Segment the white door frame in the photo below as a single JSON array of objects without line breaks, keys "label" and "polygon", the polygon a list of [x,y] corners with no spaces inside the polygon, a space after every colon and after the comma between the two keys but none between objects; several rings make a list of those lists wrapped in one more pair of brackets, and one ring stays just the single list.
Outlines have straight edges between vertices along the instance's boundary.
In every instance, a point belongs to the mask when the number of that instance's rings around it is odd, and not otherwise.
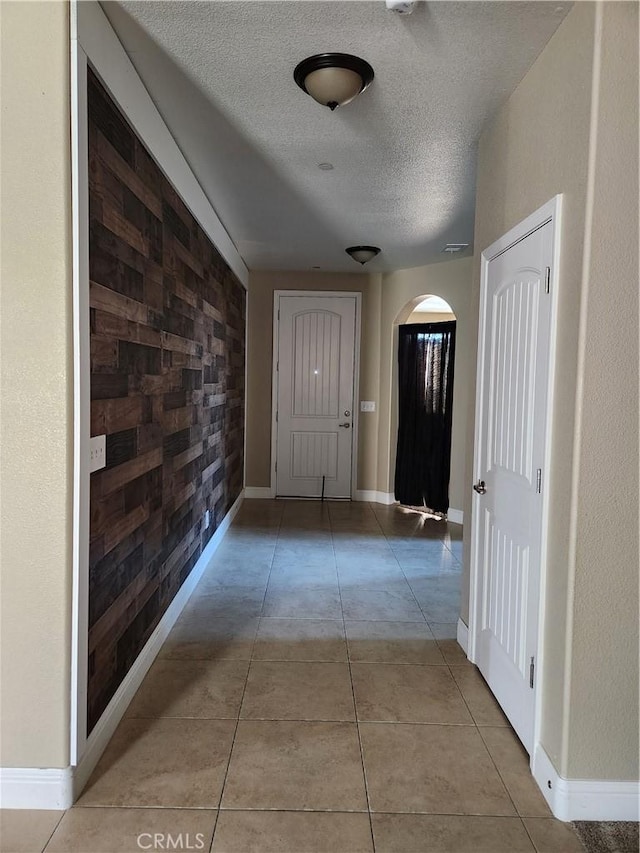
[{"label": "white door frame", "polygon": [[[484,321],[487,293],[488,266],[491,261],[547,223],[552,222],[552,262],[550,278],[551,315],[548,359],[547,402],[545,430],[545,448],[542,473],[542,512],[540,580],[538,612],[538,646],[536,656],[536,675],[534,685],[534,714],[533,737],[530,759],[531,765],[540,742],[545,655],[544,640],[548,537],[550,510],[550,464],[551,454],[557,326],[557,312],[560,265],[560,246],[562,203],[562,195],[558,194],[492,244],[481,253],[481,269],[474,446],[473,483],[483,477],[479,467],[481,445],[483,440],[480,407],[485,392],[482,354],[486,346],[486,332]],[[480,587],[479,580],[481,561],[478,551],[479,531],[479,495],[473,494],[472,507],[470,566],[469,644],[468,657],[472,662],[476,662],[479,628]]]},{"label": "white door frame", "polygon": [[359,390],[362,293],[350,291],[274,290],[274,299],[273,330],[272,349],[272,393],[271,416],[271,470],[270,487],[271,497],[275,497],[276,493],[277,425],[276,419],[278,396],[278,373],[277,369],[279,332],[279,306],[281,297],[351,297],[355,298],[355,325],[354,346],[353,411],[351,493],[352,500],[357,487],[357,474],[359,427]]}]

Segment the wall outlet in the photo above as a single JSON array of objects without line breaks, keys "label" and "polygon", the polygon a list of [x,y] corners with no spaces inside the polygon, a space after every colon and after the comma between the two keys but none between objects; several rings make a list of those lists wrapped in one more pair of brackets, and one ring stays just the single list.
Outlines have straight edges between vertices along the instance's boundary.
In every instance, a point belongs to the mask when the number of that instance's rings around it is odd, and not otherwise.
[{"label": "wall outlet", "polygon": [[360,401],[360,412],[375,412],[376,408],[376,405],[374,401]]},{"label": "wall outlet", "polygon": [[90,474],[105,467],[106,463],[106,435],[102,435],[98,436],[90,437]]},{"label": "wall outlet", "polygon": [[204,529],[208,529],[210,525],[211,518],[210,517],[210,510],[206,510],[204,514]]}]

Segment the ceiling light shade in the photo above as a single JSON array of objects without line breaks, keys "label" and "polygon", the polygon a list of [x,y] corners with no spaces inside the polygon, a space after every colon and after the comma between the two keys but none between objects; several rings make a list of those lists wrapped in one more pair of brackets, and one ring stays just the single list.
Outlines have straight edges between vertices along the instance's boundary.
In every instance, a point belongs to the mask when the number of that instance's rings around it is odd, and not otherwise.
[{"label": "ceiling light shade", "polygon": [[349,102],[368,87],[374,78],[373,68],[364,60],[348,54],[336,53],[325,53],[310,57],[299,63],[294,72],[294,79],[298,86],[320,104],[327,106],[332,110]]},{"label": "ceiling light shade", "polygon": [[354,260],[363,265],[379,254],[381,250],[379,247],[369,246],[352,246],[345,250]]}]

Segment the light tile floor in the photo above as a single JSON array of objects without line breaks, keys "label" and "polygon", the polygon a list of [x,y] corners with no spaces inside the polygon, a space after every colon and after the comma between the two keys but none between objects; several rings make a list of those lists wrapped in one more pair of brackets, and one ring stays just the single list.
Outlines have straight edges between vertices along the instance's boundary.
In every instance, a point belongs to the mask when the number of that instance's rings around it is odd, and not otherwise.
[{"label": "light tile floor", "polygon": [[461,578],[461,528],[384,505],[285,501],[246,501],[134,700],[76,806],[65,813],[2,812],[2,853],[119,853],[169,849],[248,853],[420,853],[508,852],[571,853],[582,849],[571,828],[553,819],[530,774],[527,757],[484,682],[455,641]]}]

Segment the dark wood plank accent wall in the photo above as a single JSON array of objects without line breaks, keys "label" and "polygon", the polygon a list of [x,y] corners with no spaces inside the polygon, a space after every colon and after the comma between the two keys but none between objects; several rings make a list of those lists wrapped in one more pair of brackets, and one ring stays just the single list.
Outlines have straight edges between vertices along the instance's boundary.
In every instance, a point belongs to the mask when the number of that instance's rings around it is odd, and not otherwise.
[{"label": "dark wood plank accent wall", "polygon": [[[88,731],[94,726],[214,532],[242,489],[244,433],[245,291],[91,71],[88,78],[89,137],[91,385],[91,435],[106,434],[106,468],[91,475],[90,520]],[[205,510],[211,510],[211,527],[204,529]]]}]

